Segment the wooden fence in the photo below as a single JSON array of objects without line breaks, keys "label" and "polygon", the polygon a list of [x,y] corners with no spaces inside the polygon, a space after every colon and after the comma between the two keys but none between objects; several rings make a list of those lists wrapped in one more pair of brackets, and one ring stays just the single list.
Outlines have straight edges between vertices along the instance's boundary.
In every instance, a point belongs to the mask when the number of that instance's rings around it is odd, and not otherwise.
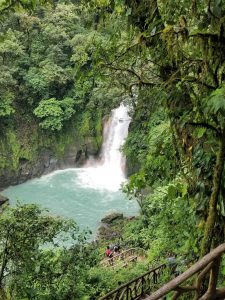
[{"label": "wooden fence", "polygon": [[153,289],[159,283],[159,279],[163,272],[166,266],[165,265],[161,265],[156,268],[152,269],[140,276],[132,280],[107,294],[99,299],[100,300],[134,300],[138,299]]}]

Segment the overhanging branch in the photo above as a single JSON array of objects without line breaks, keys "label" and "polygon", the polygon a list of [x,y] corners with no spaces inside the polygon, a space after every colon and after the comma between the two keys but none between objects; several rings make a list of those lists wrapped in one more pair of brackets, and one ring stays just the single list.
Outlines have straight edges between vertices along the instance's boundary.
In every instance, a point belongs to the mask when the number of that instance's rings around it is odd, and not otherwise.
[{"label": "overhanging branch", "polygon": [[221,131],[217,129],[217,128],[210,124],[203,122],[187,122],[186,124],[198,127],[201,126],[199,127],[204,127],[204,128],[213,130],[218,136],[221,136]]},{"label": "overhanging branch", "polygon": [[105,64],[104,66],[110,69],[117,71],[129,73],[136,77],[138,80],[139,84],[151,86],[155,86],[155,84],[151,82],[146,81],[142,79],[141,75],[140,75],[132,69],[116,67],[109,64]]}]

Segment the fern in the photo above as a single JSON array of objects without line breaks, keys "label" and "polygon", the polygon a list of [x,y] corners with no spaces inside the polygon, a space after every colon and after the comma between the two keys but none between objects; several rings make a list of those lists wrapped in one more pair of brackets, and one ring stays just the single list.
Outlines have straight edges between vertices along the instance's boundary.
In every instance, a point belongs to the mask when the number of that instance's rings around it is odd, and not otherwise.
[{"label": "fern", "polygon": [[219,88],[212,92],[210,96],[208,98],[206,102],[206,112],[209,113],[217,114],[218,113],[224,114],[225,112],[225,88],[224,86],[220,88]]}]

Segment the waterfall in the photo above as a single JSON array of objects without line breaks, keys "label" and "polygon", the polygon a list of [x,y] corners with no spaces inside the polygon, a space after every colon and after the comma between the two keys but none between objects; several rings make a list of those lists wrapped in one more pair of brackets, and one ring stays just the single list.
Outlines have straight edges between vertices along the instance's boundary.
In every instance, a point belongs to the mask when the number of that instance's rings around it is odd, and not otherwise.
[{"label": "waterfall", "polygon": [[86,167],[82,168],[79,174],[79,180],[82,185],[92,188],[99,189],[106,189],[115,191],[119,189],[121,185],[121,183],[125,181],[125,158],[122,154],[120,150],[128,133],[128,127],[130,122],[130,118],[128,115],[128,107],[122,104],[120,106],[112,111],[109,120],[104,124],[103,143],[101,152],[100,156],[100,160],[95,160],[91,159],[87,162]]},{"label": "waterfall", "polygon": [[118,108],[113,110],[111,116],[109,120],[109,124],[106,125],[104,129],[104,139],[102,149],[102,154],[101,154],[104,167],[110,169],[111,173],[112,173],[116,176],[117,175],[124,176],[124,172],[125,158],[122,154],[120,150],[128,133],[128,128],[130,121],[127,110],[127,107],[121,104]]}]

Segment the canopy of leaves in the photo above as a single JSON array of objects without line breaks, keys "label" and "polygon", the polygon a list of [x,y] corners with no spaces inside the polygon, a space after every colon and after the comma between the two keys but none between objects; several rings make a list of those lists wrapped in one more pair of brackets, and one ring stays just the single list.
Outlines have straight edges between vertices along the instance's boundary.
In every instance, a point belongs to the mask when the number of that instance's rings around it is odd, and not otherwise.
[{"label": "canopy of leaves", "polygon": [[73,221],[50,216],[35,205],[25,205],[5,210],[0,219],[0,282],[2,287],[9,291],[12,299],[77,299],[86,293],[85,288],[85,278],[87,270],[96,263],[96,253],[85,245],[86,233],[79,232],[79,229]]},{"label": "canopy of leaves", "polygon": [[73,108],[74,104],[74,102],[72,98],[66,98],[62,100],[58,101],[57,99],[53,98],[49,99],[40,101],[39,106],[34,110],[34,114],[39,118],[42,119],[40,126],[45,129],[55,130],[59,130],[62,128],[63,122],[64,121],[70,119],[70,118],[75,112]]}]

